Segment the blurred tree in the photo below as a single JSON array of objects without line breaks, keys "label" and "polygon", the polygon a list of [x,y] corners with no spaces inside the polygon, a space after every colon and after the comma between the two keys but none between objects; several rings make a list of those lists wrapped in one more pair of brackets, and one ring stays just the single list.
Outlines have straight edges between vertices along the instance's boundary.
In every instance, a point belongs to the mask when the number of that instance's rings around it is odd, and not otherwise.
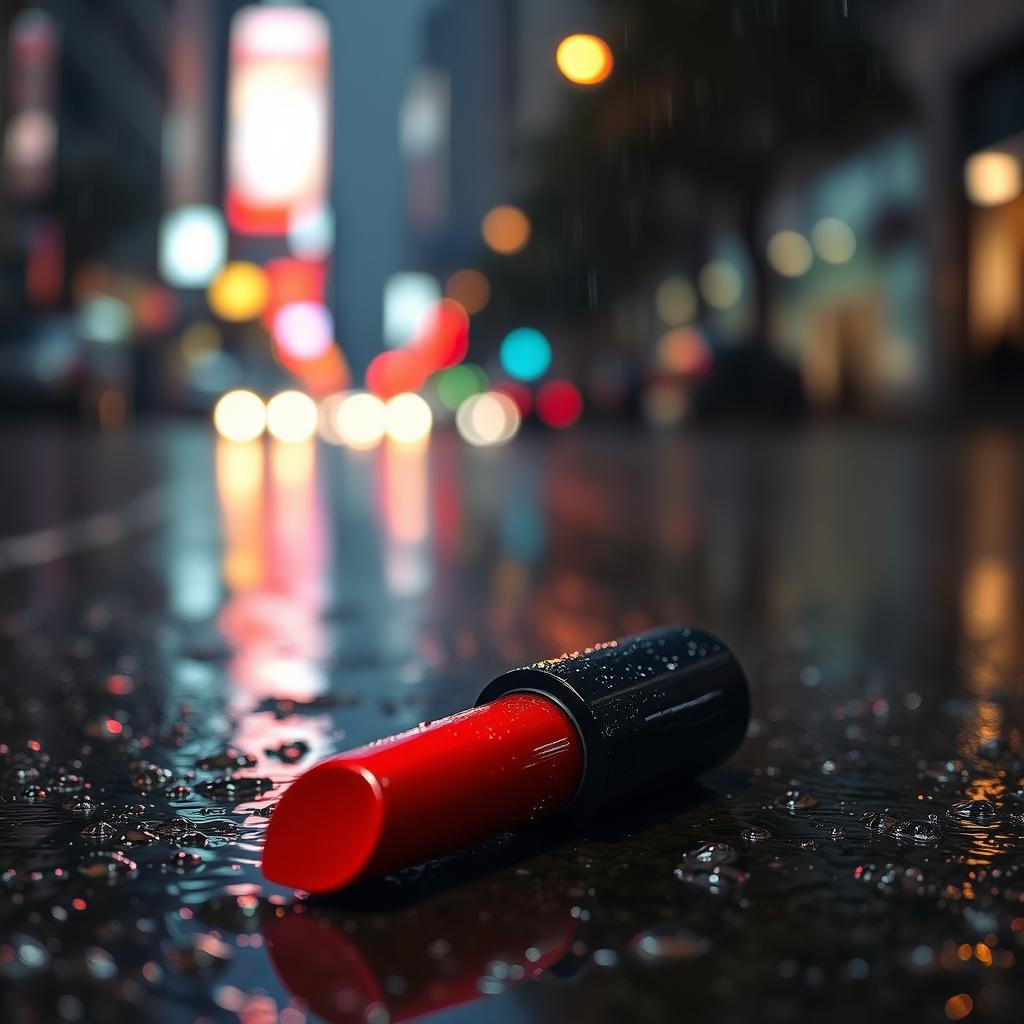
[{"label": "blurred tree", "polygon": [[768,270],[758,222],[782,165],[800,161],[819,162],[893,125],[907,113],[902,93],[869,40],[873,0],[606,0],[610,41],[617,61],[611,78],[598,87],[577,89],[565,123],[539,145],[538,183],[525,204],[535,228],[531,256],[492,266],[510,306],[582,319],[606,302],[610,292],[631,290],[671,254],[701,258],[712,211],[729,208],[754,272],[752,301],[754,333],[759,343],[768,341]]}]

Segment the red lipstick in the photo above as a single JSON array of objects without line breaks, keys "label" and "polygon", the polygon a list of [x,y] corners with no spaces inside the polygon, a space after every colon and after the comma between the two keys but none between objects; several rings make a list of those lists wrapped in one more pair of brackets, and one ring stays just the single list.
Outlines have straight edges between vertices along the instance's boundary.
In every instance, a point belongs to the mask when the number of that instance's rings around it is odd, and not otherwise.
[{"label": "red lipstick", "polygon": [[585,820],[606,805],[657,794],[660,787],[700,774],[726,759],[741,743],[749,718],[749,693],[744,673],[728,648],[707,632],[688,627],[665,627],[504,673],[485,688],[474,708],[325,760],[295,781],[281,799],[269,824],[262,868],[269,880],[313,892],[326,892],[446,854],[473,841],[554,816]]}]

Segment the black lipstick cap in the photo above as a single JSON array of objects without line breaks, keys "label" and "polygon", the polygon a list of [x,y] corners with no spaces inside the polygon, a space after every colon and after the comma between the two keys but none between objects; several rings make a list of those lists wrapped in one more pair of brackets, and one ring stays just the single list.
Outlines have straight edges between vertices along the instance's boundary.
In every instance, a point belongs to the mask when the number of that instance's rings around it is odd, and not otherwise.
[{"label": "black lipstick cap", "polygon": [[570,715],[582,739],[585,761],[580,787],[564,813],[586,819],[606,806],[656,794],[660,788],[691,779],[725,761],[737,749],[745,735],[751,713],[747,680],[735,656],[720,640],[705,631],[691,627],[667,626],[507,672],[491,682],[480,695],[478,706],[517,691],[537,693],[555,701]]}]

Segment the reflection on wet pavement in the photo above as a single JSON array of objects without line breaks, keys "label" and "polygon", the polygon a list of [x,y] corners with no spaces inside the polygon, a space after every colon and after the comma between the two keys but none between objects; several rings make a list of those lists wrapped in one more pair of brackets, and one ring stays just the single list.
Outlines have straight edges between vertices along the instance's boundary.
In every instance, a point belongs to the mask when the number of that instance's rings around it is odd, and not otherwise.
[{"label": "reflection on wet pavement", "polygon": [[[426,446],[361,453],[275,443],[215,443],[200,429],[113,440],[39,432],[4,439],[0,604],[0,1006],[14,1021],[262,1021],[513,1020],[862,1020],[872,1013],[924,1020],[1017,1020],[1024,949],[1024,745],[1021,734],[1022,443],[1004,434],[893,437],[837,430],[798,435],[717,434],[673,441],[579,434],[498,451],[463,448],[440,436]],[[264,883],[258,868],[263,832],[283,785],[323,756],[462,707],[502,668],[667,621],[702,624],[726,637],[750,671],[755,715],[748,743],[729,767],[574,837],[512,836],[325,902]]]}]

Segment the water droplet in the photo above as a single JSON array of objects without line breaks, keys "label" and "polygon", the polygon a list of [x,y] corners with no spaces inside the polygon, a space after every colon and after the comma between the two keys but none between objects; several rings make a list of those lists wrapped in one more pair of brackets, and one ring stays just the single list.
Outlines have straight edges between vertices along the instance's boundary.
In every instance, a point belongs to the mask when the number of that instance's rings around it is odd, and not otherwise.
[{"label": "water droplet", "polygon": [[223,818],[202,823],[202,832],[208,837],[214,837],[226,839],[234,839],[238,833],[238,828],[234,821]]},{"label": "water droplet", "polygon": [[253,755],[239,751],[233,748],[228,748],[220,754],[200,758],[196,762],[196,767],[201,770],[208,771],[229,771],[237,769],[254,767],[258,761]]},{"label": "water droplet", "polygon": [[734,863],[737,859],[737,851],[731,846],[721,842],[710,842],[702,845],[684,855],[680,866],[687,867],[714,866]]},{"label": "water droplet", "polygon": [[91,879],[98,881],[104,881],[112,885],[136,877],[138,873],[137,864],[119,851],[92,855],[84,860],[78,867],[79,873]]},{"label": "water droplet", "polygon": [[190,832],[195,831],[196,826],[190,819],[180,816],[176,816],[165,820],[156,827],[155,831],[158,836],[166,840],[172,840],[179,836]]},{"label": "water droplet", "polygon": [[768,830],[758,827],[751,827],[746,829],[741,833],[741,837],[745,842],[753,844],[771,839],[771,834]]},{"label": "water droplet", "polygon": [[173,773],[168,769],[155,765],[147,764],[134,776],[133,783],[136,789],[145,792],[151,792],[162,789],[173,779]]},{"label": "water droplet", "polygon": [[144,828],[134,827],[136,828],[130,828],[125,832],[124,839],[126,842],[134,845],[146,845],[154,843],[158,841],[158,837],[155,833]]},{"label": "water droplet", "polygon": [[119,841],[122,837],[121,831],[106,821],[101,820],[84,827],[80,834],[82,838],[90,842],[102,843]]},{"label": "water droplet", "polygon": [[898,819],[891,815],[881,812],[866,812],[861,818],[861,823],[866,830],[885,834],[894,832],[901,823]]},{"label": "water droplet", "polygon": [[194,788],[197,793],[210,799],[224,802],[239,801],[250,799],[274,787],[273,780],[269,778],[224,776],[207,782],[198,783]]},{"label": "water droplet", "polygon": [[282,742],[278,747],[265,749],[265,753],[269,756],[274,757],[288,764],[296,763],[309,753],[310,747],[305,741],[299,740],[291,742]]},{"label": "water droplet", "polygon": [[674,870],[674,874],[677,879],[687,884],[704,890],[713,895],[723,895],[746,883],[749,876],[744,872],[730,865],[721,865],[713,867],[697,868],[678,867]]},{"label": "water droplet", "polygon": [[63,808],[76,817],[88,817],[98,809],[98,805],[89,794],[82,794],[71,798],[63,804]]},{"label": "water droplet", "polygon": [[951,806],[948,813],[951,817],[966,819],[978,824],[988,824],[997,821],[999,817],[999,811],[991,801],[982,798],[959,801]]},{"label": "water droplet", "polygon": [[942,837],[942,831],[937,825],[930,821],[909,820],[899,822],[895,830],[896,837],[903,840],[908,840],[918,844],[927,845],[938,843]]},{"label": "water droplet", "polygon": [[634,956],[640,960],[651,963],[667,961],[685,961],[699,958],[710,951],[711,943],[708,939],[686,929],[669,926],[660,926],[635,934],[630,942],[630,949]]},{"label": "water droplet", "polygon": [[184,850],[178,850],[163,862],[163,866],[168,870],[176,873],[183,874],[190,872],[199,868],[202,864],[202,858],[197,854]]},{"label": "water droplet", "polygon": [[812,794],[795,787],[791,787],[774,803],[777,808],[793,814],[812,810],[819,805],[817,798]]},{"label": "water droplet", "polygon": [[202,833],[198,831],[190,831],[175,835],[172,841],[175,845],[187,847],[203,848],[208,845],[206,836]]}]

